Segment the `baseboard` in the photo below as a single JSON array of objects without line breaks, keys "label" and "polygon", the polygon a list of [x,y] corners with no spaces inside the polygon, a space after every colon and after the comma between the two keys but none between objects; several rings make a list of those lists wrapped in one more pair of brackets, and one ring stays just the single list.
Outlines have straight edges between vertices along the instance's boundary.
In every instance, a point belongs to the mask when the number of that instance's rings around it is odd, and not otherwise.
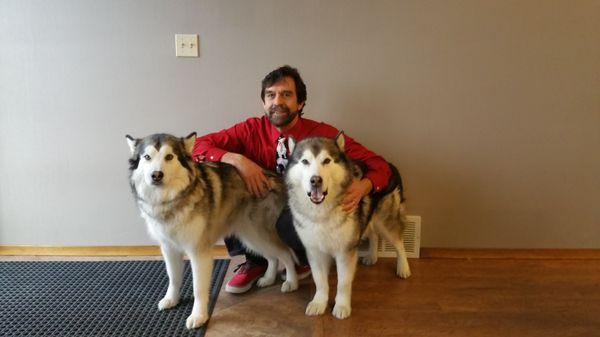
[{"label": "baseboard", "polygon": [[600,259],[600,249],[473,249],[451,248],[421,248],[420,253],[420,258],[443,259]]},{"label": "baseboard", "polygon": [[[161,254],[159,246],[39,246],[17,245],[0,245],[0,256],[157,256]],[[215,245],[213,248],[213,255],[218,256],[227,256],[227,249],[222,245]]]},{"label": "baseboard", "polygon": [[[600,249],[473,249],[451,248],[420,248],[420,258],[425,259],[600,259]],[[44,246],[22,245],[0,245],[0,256],[157,256],[161,255],[160,248],[156,246]],[[213,256],[228,256],[227,251],[224,245],[214,245],[213,250]]]}]

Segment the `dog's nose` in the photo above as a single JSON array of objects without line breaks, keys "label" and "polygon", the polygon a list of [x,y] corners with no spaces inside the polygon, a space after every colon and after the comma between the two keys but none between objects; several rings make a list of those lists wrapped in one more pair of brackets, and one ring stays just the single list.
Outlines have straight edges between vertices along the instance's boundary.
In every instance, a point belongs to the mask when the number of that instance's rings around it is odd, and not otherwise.
[{"label": "dog's nose", "polygon": [[314,187],[319,187],[321,186],[323,181],[321,177],[319,176],[312,176],[310,180],[311,186]]},{"label": "dog's nose", "polygon": [[161,171],[153,171],[151,175],[153,181],[156,182],[160,182],[164,176],[163,172]]}]

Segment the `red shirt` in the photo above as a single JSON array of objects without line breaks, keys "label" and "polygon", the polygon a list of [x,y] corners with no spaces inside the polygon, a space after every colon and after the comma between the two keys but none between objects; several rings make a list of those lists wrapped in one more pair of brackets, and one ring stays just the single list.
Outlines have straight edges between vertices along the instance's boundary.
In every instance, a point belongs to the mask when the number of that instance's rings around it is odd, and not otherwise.
[{"label": "red shirt", "polygon": [[[205,161],[218,162],[225,153],[230,152],[241,154],[266,169],[275,171],[276,161],[276,146],[280,132],[270,123],[267,116],[250,118],[229,128],[197,138],[193,151],[193,158],[199,161]],[[365,175],[372,183],[374,192],[379,191],[387,186],[391,173],[387,162],[380,156],[374,153],[344,134],[345,140],[345,152],[351,159],[363,161],[368,169]],[[288,132],[283,134],[286,138],[291,135],[297,141],[313,136],[320,136],[333,138],[339,133],[336,128],[327,124],[300,117],[297,122]]]}]

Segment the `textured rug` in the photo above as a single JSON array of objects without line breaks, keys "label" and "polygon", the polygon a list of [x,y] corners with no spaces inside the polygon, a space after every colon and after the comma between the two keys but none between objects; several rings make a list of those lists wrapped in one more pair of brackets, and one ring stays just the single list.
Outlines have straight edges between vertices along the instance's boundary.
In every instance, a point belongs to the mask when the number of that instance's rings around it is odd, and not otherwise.
[{"label": "textured rug", "polygon": [[[185,329],[185,320],[192,310],[193,298],[191,269],[187,260],[182,291],[182,299],[177,307],[164,311],[158,311],[157,303],[164,295],[169,282],[163,261],[103,261],[99,262],[0,262],[0,336],[195,336],[204,336],[206,326],[192,331]],[[211,314],[229,264],[229,260],[215,260],[211,284],[209,309]]]}]

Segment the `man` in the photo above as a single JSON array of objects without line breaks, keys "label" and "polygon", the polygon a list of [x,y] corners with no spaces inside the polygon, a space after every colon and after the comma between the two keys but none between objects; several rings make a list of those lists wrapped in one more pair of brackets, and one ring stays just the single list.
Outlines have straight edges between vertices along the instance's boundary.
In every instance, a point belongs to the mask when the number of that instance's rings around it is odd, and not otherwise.
[{"label": "man", "polygon": [[[269,190],[268,182],[262,170],[267,169],[282,174],[287,162],[288,151],[285,147],[289,136],[293,136],[296,141],[312,136],[336,137],[338,130],[330,125],[303,118],[301,114],[307,99],[306,87],[297,69],[285,65],[269,73],[262,81],[261,97],[265,115],[248,119],[227,129],[198,138],[193,151],[194,158],[199,161],[220,161],[231,164],[237,169],[244,181],[247,189],[257,197],[263,197]],[[372,192],[376,193],[385,189],[389,181],[391,171],[386,161],[349,137],[344,135],[347,155],[352,159],[364,161],[368,169],[363,180],[353,182],[349,187],[343,202],[343,209],[347,212],[352,212],[357,206],[362,197]],[[243,293],[250,289],[254,283],[266,270],[266,260],[247,251],[237,239],[229,237],[224,240],[231,256],[246,254],[246,262],[238,266],[236,273],[226,285],[226,292]],[[295,251],[301,265],[296,267],[299,279],[311,275],[303,246],[295,231],[290,211],[286,208],[281,215],[276,225],[279,234],[283,241]]]}]

